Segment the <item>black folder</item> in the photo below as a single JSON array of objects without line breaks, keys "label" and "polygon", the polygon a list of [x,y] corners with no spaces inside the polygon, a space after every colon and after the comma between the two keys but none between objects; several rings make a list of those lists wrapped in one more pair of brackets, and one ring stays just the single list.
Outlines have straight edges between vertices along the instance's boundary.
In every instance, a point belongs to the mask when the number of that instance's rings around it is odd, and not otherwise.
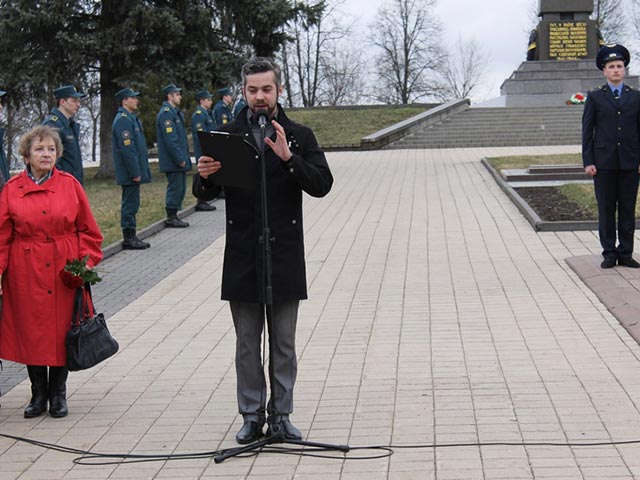
[{"label": "black folder", "polygon": [[256,179],[255,170],[257,163],[255,158],[257,151],[246,139],[243,135],[224,132],[207,132],[197,131],[198,138],[203,155],[211,157],[220,162],[222,166],[219,171],[209,177],[216,185],[252,189],[256,187]]}]

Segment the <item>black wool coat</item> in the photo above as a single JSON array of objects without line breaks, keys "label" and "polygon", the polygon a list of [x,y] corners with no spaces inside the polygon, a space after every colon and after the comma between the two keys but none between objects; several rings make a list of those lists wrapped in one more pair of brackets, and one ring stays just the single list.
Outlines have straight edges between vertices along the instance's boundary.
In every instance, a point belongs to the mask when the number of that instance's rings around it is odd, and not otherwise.
[{"label": "black wool coat", "polygon": [[620,100],[615,100],[609,86],[605,85],[589,92],[584,108],[582,123],[582,154],[584,166],[595,165],[598,170],[637,170],[640,163],[640,92],[625,85]]},{"label": "black wool coat", "polygon": [[[271,236],[273,301],[307,299],[303,225],[302,192],[315,197],[323,197],[331,190],[333,178],[324,154],[320,148],[311,129],[290,120],[279,105],[277,120],[283,127],[293,156],[288,162],[282,161],[269,147],[265,145],[268,216]],[[262,226],[259,151],[249,126],[246,107],[233,122],[222,127],[218,130],[244,135],[254,148],[256,188],[252,189],[225,187],[226,217],[226,239],[222,283],[222,299],[227,300],[266,303],[263,285],[263,248],[260,242]],[[214,184],[215,174],[206,179],[197,174],[193,178],[192,192],[198,199],[209,200],[219,195],[220,187]]]}]

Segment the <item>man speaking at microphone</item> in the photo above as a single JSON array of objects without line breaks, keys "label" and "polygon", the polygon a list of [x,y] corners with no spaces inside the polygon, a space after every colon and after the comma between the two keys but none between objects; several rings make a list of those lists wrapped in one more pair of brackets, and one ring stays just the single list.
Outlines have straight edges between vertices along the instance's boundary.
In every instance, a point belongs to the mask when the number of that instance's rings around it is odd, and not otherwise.
[{"label": "man speaking at microphone", "polygon": [[[307,298],[302,215],[302,191],[314,197],[323,197],[330,191],[333,179],[324,154],[311,130],[288,119],[278,99],[283,90],[280,67],[269,58],[254,58],[242,67],[243,92],[247,105],[232,123],[219,127],[221,131],[245,135],[255,148],[255,159],[259,162],[260,143],[264,134],[267,199],[267,214],[270,230],[272,269],[272,293],[271,316],[269,320],[270,354],[269,372],[272,389],[267,408],[266,401],[267,392],[261,355],[261,341],[265,319],[265,308],[262,232],[260,176],[256,172],[256,189],[226,188],[226,239],[222,283],[222,299],[229,301],[236,334],[236,363],[238,408],[245,422],[235,438],[239,444],[250,443],[262,437],[265,419],[268,423],[267,436],[281,431],[286,439],[301,439],[301,433],[288,419],[293,409],[293,392],[297,370],[295,335],[299,301]],[[215,185],[212,177],[221,167],[221,163],[210,157],[203,156],[198,159],[198,174],[194,175],[193,192],[198,199],[209,200],[218,196],[220,187]],[[255,171],[260,172],[260,166],[256,165]]]}]

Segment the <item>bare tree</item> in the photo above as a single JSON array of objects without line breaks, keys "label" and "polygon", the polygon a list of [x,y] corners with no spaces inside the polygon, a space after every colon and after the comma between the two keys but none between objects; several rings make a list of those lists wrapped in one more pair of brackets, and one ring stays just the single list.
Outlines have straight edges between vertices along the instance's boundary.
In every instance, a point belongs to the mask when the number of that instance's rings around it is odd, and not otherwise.
[{"label": "bare tree", "polygon": [[336,42],[326,51],[327,55],[323,55],[321,66],[322,77],[321,92],[322,103],[331,106],[358,104],[363,94],[365,63],[362,57],[362,52],[354,49],[348,42]]},{"label": "bare tree", "polygon": [[442,63],[440,72],[443,82],[443,88],[439,90],[436,96],[441,100],[445,101],[454,98],[460,99],[469,97],[474,89],[481,84],[489,61],[489,55],[474,38],[464,40],[459,36],[454,49],[458,54],[448,56]]},{"label": "bare tree", "polygon": [[332,44],[346,36],[348,30],[343,27],[337,19],[337,8],[344,0],[316,0],[308,3],[296,2],[297,15],[289,24],[286,32],[290,40],[284,44],[281,50],[280,57],[283,68],[284,83],[287,89],[289,106],[296,104],[308,107],[319,105],[322,101],[320,95],[323,76],[322,65],[329,61],[329,53],[332,49]]},{"label": "bare tree", "polygon": [[439,21],[433,13],[437,0],[391,0],[379,8],[374,21],[370,27],[370,42],[380,50],[377,59],[377,75],[381,82],[381,93],[379,100],[389,103],[400,103],[404,104],[431,96],[435,93],[437,82],[434,78],[436,69],[442,58],[439,46],[441,29]]},{"label": "bare tree", "polygon": [[[594,9],[592,17],[595,21],[605,42],[608,43],[615,43],[617,42],[624,43],[626,35],[626,22],[627,12],[623,4],[623,0],[594,0]],[[638,0],[632,0],[634,3]]]}]

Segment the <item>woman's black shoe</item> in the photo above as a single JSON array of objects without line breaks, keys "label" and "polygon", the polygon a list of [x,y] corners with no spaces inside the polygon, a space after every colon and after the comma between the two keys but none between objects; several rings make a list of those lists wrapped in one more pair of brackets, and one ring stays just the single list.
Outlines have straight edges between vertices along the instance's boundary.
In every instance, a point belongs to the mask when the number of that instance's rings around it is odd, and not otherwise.
[{"label": "woman's black shoe", "polygon": [[47,366],[33,366],[27,365],[27,369],[31,384],[32,397],[30,402],[24,411],[24,418],[34,418],[41,415],[47,411],[48,393],[47,370]]}]

